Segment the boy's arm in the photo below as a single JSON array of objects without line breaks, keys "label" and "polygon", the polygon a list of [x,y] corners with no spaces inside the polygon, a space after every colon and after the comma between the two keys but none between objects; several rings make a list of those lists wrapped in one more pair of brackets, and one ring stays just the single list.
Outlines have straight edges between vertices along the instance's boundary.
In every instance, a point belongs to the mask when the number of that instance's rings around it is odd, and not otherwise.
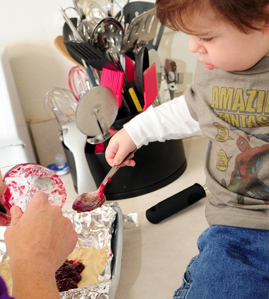
[{"label": "boy's arm", "polygon": [[[170,139],[180,139],[194,135],[201,135],[200,128],[198,122],[193,119],[190,114],[185,101],[185,97],[183,96],[173,99],[172,101],[165,103],[156,108],[150,107],[144,112],[137,116],[125,125],[123,129],[116,133],[111,139],[105,151],[105,156],[107,161],[110,166],[119,165],[126,155],[135,149],[154,141],[164,141]],[[130,166],[135,166],[135,160],[130,159],[124,164]]]},{"label": "boy's arm", "polygon": [[144,112],[137,116],[125,125],[124,127],[138,148],[151,142],[156,141],[163,141],[171,139],[180,139],[195,135],[202,135],[198,122],[191,117],[190,113],[185,100],[185,96],[183,95],[161,105],[156,108],[150,107]]}]

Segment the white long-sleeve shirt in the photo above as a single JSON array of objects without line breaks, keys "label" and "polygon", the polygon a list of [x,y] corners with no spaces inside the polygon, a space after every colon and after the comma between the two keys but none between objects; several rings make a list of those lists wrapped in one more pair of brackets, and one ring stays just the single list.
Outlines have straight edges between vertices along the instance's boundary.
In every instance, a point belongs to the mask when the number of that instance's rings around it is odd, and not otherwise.
[{"label": "white long-sleeve shirt", "polygon": [[184,94],[181,96],[163,104],[155,108],[151,106],[145,111],[123,126],[124,127],[138,148],[153,141],[158,141],[162,142],[171,139],[181,139],[195,135],[202,135],[198,122],[192,118],[186,103]]}]

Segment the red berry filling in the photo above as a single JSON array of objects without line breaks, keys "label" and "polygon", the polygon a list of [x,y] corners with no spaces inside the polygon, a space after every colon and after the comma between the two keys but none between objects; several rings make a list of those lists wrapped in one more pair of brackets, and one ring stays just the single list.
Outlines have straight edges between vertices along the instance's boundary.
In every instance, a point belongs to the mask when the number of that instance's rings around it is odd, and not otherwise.
[{"label": "red berry filling", "polygon": [[84,270],[85,266],[80,262],[68,261],[67,259],[60,268],[55,272],[56,281],[59,292],[61,292],[76,288],[78,287],[77,284],[81,279],[81,277],[80,273]]}]

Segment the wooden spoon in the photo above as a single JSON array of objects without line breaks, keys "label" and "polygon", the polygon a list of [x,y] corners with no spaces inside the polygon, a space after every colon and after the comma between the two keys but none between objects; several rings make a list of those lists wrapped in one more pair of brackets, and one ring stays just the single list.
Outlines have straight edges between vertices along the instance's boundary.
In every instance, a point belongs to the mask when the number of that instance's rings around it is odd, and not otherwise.
[{"label": "wooden spoon", "polygon": [[76,61],[76,60],[72,58],[67,49],[64,43],[64,41],[63,36],[57,36],[54,41],[54,43],[57,49],[66,57],[71,61],[77,65],[84,68],[84,66]]}]

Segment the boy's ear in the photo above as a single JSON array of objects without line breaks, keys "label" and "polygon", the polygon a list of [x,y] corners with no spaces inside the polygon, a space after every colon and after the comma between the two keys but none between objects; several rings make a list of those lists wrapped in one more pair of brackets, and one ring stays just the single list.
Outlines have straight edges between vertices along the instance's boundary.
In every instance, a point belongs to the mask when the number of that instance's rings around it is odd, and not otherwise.
[{"label": "boy's ear", "polygon": [[264,10],[266,13],[268,17],[267,18],[264,23],[263,33],[269,36],[269,4],[267,4],[264,8]]}]

